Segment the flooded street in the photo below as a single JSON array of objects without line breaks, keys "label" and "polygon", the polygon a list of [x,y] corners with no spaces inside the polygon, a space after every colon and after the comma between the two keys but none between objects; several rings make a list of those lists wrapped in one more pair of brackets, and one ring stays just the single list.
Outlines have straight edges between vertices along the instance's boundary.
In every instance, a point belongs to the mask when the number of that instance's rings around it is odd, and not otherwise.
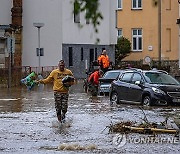
[{"label": "flooded street", "polygon": [[[128,134],[129,138],[135,137],[136,140],[126,141],[126,145],[120,146],[115,142],[116,134],[109,133],[109,128],[105,126],[108,126],[113,123],[113,124],[120,121],[131,121],[142,122],[144,116],[138,105],[127,105],[123,104],[117,106],[115,105],[111,107],[110,105],[108,96],[103,96],[93,97],[83,92],[81,80],[78,84],[71,87],[69,101],[69,107],[68,109],[66,123],[62,125],[58,123],[55,112],[53,93],[51,85],[45,86],[43,91],[37,88],[31,91],[27,91],[26,87],[20,88],[13,88],[9,90],[1,88],[0,91],[0,153],[15,153],[19,154],[24,153],[31,153],[35,154],[46,153],[160,153],[180,153],[180,144],[179,140],[172,142],[141,143],[138,139],[143,135],[135,134]],[[167,116],[173,119],[180,119],[180,107],[172,107],[153,107],[144,109],[145,114],[150,122],[163,122]],[[62,144],[77,145],[81,146],[82,150],[76,150],[72,149],[62,150],[59,148]],[[174,137],[173,135],[166,134],[168,135],[159,136],[166,139]]]}]

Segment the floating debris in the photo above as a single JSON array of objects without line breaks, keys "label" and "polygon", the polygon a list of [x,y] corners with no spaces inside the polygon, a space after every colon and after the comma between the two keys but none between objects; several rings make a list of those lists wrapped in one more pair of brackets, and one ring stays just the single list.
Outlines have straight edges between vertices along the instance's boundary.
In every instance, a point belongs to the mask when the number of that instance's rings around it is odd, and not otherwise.
[{"label": "floating debris", "polygon": [[64,143],[58,146],[58,150],[67,150],[71,151],[82,150],[93,150],[97,149],[97,146],[93,144],[88,145],[84,146],[82,146],[78,144],[74,143],[75,144],[69,143]]},{"label": "floating debris", "polygon": [[131,121],[126,121],[128,122],[121,122],[114,124],[110,124],[110,126],[106,126],[109,128],[109,132],[112,133],[116,133],[114,132],[118,133],[122,132],[127,133],[130,131],[123,127],[124,125],[127,126],[131,126],[135,123]]},{"label": "floating debris", "polygon": [[143,122],[139,124],[136,123],[131,121],[121,122],[114,124],[111,123],[110,126],[105,127],[108,128],[109,128],[109,132],[112,133],[129,133],[133,132],[140,133],[148,134],[157,133],[169,133],[178,134],[180,131],[180,130],[173,120],[171,119],[167,119],[170,117],[166,117],[165,121],[161,122],[160,124],[152,122],[154,123],[149,122],[142,108],[140,108],[142,111],[144,115],[144,118],[142,118]]},{"label": "floating debris", "polygon": [[179,129],[169,128],[167,128],[163,125],[154,123],[150,124],[149,122],[148,126],[146,123],[142,123],[138,125],[134,125],[134,123],[129,121],[127,122],[120,122],[113,125],[107,126],[109,128],[109,132],[112,133],[130,133],[134,132],[147,134],[158,133],[172,133],[177,134],[179,133]]}]

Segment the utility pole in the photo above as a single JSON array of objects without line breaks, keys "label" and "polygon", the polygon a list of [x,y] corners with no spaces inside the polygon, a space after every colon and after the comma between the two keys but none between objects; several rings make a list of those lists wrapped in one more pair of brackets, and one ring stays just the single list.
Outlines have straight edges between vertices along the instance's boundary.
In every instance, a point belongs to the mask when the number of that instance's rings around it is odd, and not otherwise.
[{"label": "utility pole", "polygon": [[38,68],[38,74],[41,74],[41,67],[40,58],[41,54],[40,49],[41,51],[40,44],[40,28],[44,26],[44,23],[33,23],[33,26],[37,28],[38,28],[38,52],[37,50],[39,60],[38,63],[39,63]]},{"label": "utility pole", "polygon": [[161,25],[162,27],[161,20],[161,9],[162,11],[161,6],[161,0],[159,0],[158,3],[158,43],[159,41],[158,46],[158,52],[159,50],[158,54],[159,52],[158,58],[159,62],[159,66],[161,66],[161,44],[162,46],[161,41],[162,41],[161,36],[161,30],[162,32]]}]

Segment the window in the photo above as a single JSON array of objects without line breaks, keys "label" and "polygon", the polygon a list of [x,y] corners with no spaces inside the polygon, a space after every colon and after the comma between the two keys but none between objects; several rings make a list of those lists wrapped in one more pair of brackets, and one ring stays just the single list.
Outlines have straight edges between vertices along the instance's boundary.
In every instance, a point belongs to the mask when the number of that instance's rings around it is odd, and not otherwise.
[{"label": "window", "polygon": [[117,0],[117,5],[118,9],[122,9],[122,0]]},{"label": "window", "polygon": [[133,29],[132,32],[132,45],[133,49],[131,50],[136,51],[142,51],[142,29]]},{"label": "window", "polygon": [[78,3],[77,5],[78,1],[77,3],[74,3],[74,23],[80,23],[80,12],[76,11],[78,6]]},{"label": "window", "polygon": [[120,73],[121,72],[107,72],[104,76],[103,78],[108,79],[116,79]]},{"label": "window", "polygon": [[117,32],[117,36],[118,38],[123,36],[122,33],[122,29],[118,29]]},{"label": "window", "polygon": [[97,48],[95,48],[95,60],[97,60]]},{"label": "window", "polygon": [[142,79],[141,75],[139,73],[135,73],[133,76],[132,81],[132,83],[135,83],[137,81],[141,81]]},{"label": "window", "polygon": [[84,57],[84,52],[82,47],[81,49],[81,61],[83,61]]},{"label": "window", "polygon": [[69,47],[69,66],[73,66],[73,48],[71,47]]},{"label": "window", "polygon": [[0,37],[0,54],[4,54],[5,52],[5,46],[6,42],[5,44],[5,39],[1,39]]},{"label": "window", "polygon": [[90,51],[90,55],[89,58],[90,56],[89,63],[90,61],[90,66],[93,64],[91,63],[95,60],[94,57],[95,52],[94,54],[94,49],[91,48],[89,51]]},{"label": "window", "polygon": [[96,61],[98,57],[97,50],[97,48],[93,49],[92,47],[90,50],[90,64],[91,66],[92,62]]},{"label": "window", "polygon": [[142,9],[142,0],[132,0],[132,9]]},{"label": "window", "polygon": [[131,78],[133,74],[134,73],[125,73],[121,79],[121,81],[125,82],[130,83]]}]

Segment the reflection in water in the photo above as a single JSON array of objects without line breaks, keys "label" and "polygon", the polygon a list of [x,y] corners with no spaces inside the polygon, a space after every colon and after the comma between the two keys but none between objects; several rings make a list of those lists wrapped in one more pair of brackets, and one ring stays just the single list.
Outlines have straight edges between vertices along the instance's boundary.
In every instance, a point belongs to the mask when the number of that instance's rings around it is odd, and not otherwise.
[{"label": "reflection in water", "polygon": [[15,88],[7,89],[3,88],[1,89],[0,90],[0,112],[21,112],[22,110],[22,104],[23,104],[21,95],[22,93],[22,89],[20,88]]},{"label": "reflection in water", "polygon": [[[53,94],[51,85],[48,85],[44,87],[44,91],[43,91],[37,87],[30,91],[25,88],[27,87],[18,87],[9,89],[3,88],[0,89],[0,112],[20,112],[35,111],[39,108],[43,109],[45,107],[49,105],[49,103],[44,103],[47,102],[52,102],[54,101],[53,96]],[[47,97],[47,93],[48,95],[51,97]],[[51,94],[52,92],[52,96],[48,94]]]}]

